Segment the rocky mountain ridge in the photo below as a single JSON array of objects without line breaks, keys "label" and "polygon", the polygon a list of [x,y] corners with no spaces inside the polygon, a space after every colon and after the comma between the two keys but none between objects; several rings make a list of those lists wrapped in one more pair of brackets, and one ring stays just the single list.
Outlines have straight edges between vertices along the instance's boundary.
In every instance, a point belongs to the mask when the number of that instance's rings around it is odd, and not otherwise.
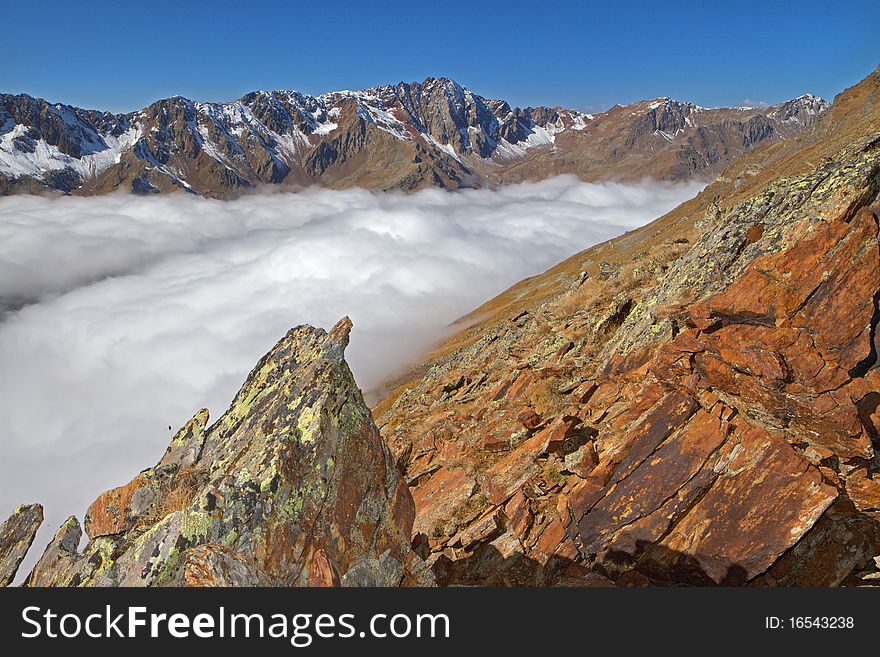
[{"label": "rocky mountain ridge", "polygon": [[141,193],[183,190],[220,198],[230,197],[261,184],[281,184],[292,190],[314,184],[335,188],[358,186],[379,190],[399,189],[481,187],[571,173],[588,180],[607,178],[635,180],[647,177],[671,180],[718,173],[727,163],[760,143],[789,138],[812,124],[828,103],[810,94],[767,108],[709,109],[664,98],[615,107],[597,115],[559,108],[513,108],[506,101],[483,98],[452,80],[429,78],[422,82],[402,83],[358,91],[342,91],[313,96],[293,91],[257,91],[229,103],[200,103],[179,96],[161,100],[140,111],[119,115],[51,103],[25,95],[0,94],[0,188],[4,193],[56,191],[89,195],[120,189]]},{"label": "rocky mountain ridge", "polygon": [[542,275],[525,280],[463,319],[461,331],[395,383],[393,392],[373,410],[380,430],[400,463],[415,499],[414,546],[443,584],[565,585],[872,585],[880,576],[880,482],[876,329],[880,250],[880,70],[840,96],[812,130],[784,144],[772,144],[741,158],[699,196],[654,223],[578,254]]}]

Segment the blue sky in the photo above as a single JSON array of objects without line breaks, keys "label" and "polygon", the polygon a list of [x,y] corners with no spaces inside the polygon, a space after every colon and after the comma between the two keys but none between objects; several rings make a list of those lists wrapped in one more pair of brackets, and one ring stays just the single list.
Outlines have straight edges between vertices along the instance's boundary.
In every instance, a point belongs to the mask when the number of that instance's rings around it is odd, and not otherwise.
[{"label": "blue sky", "polygon": [[547,104],[596,111],[621,103],[664,95],[708,106],[780,101],[810,91],[829,98],[862,78],[880,63],[880,3],[876,0],[721,2],[702,1],[506,2],[308,2],[151,0],[147,3],[110,1],[76,2],[0,0],[0,91],[31,94],[58,102],[122,112],[140,108],[159,98],[178,94],[201,100],[231,100],[255,89],[296,89],[310,93],[443,76],[452,77],[484,96],[502,98],[520,106]]}]

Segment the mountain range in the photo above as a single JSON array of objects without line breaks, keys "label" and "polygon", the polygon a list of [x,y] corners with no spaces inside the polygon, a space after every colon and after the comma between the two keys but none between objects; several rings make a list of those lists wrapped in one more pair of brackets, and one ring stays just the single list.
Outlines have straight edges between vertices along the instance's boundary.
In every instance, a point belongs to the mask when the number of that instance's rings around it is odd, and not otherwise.
[{"label": "mountain range", "polygon": [[502,100],[489,100],[448,78],[429,78],[424,81],[381,86],[360,91],[340,91],[313,96],[293,91],[255,91],[229,103],[197,102],[178,96],[160,100],[141,110],[126,114],[86,110],[23,95],[0,94],[0,193],[37,193],[49,190],[90,196],[121,189],[140,194],[183,190],[217,198],[229,198],[260,185],[281,185],[291,190],[316,185],[332,188],[362,187],[375,190],[415,190],[431,186],[448,189],[488,187],[569,173],[586,180],[613,179],[629,181],[648,177],[673,181],[697,176],[712,177],[739,156],[758,145],[791,138],[812,125],[829,104],[811,93],[770,107],[707,108],[666,98],[641,101],[592,115],[572,109],[542,107],[519,109]]}]

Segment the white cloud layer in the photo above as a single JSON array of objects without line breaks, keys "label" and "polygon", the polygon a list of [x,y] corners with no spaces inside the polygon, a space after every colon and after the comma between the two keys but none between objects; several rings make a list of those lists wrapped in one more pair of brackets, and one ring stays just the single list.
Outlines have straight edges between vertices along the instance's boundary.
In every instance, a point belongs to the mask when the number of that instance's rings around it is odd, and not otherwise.
[{"label": "white cloud layer", "polygon": [[9,309],[0,326],[0,515],[4,518],[17,504],[39,501],[46,507],[46,522],[25,565],[31,565],[66,516],[81,514],[99,492],[124,482],[159,459],[172,433],[200,407],[208,407],[214,420],[221,415],[254,363],[291,327],[305,322],[327,328],[347,313],[355,323],[348,358],[361,387],[368,390],[439,338],[450,322],[522,278],[539,272],[577,251],[647,222],[695,194],[701,185],[583,183],[567,176],[546,181],[505,187],[501,190],[377,195],[361,190],[256,195],[225,202],[188,196],[71,198],[52,199],[22,196],[0,199],[0,305]]}]

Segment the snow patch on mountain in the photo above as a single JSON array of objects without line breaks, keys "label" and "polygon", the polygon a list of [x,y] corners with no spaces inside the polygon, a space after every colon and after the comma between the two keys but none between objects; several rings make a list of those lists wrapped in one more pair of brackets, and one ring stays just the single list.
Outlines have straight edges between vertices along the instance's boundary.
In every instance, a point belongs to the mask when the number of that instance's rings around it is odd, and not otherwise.
[{"label": "snow patch on mountain", "polygon": [[64,153],[57,147],[48,143],[43,139],[33,139],[30,135],[31,130],[28,126],[17,124],[9,118],[1,131],[0,142],[0,173],[13,177],[30,176],[42,180],[48,173],[70,169],[83,177],[93,177],[120,161],[122,154],[131,149],[133,145],[142,135],[140,126],[133,126],[117,137],[111,134],[102,135],[104,146],[103,150],[96,150],[78,159]]}]

